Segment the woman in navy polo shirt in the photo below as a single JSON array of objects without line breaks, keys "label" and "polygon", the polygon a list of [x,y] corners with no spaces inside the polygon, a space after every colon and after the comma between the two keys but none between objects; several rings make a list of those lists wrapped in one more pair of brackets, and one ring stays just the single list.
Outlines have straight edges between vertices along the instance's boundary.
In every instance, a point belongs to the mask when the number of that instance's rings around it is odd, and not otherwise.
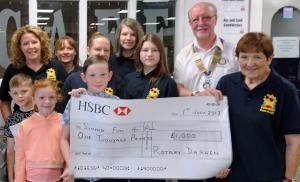
[{"label": "woman in navy polo shirt", "polygon": [[35,26],[27,25],[17,30],[13,35],[11,39],[10,50],[10,59],[11,63],[6,69],[1,85],[0,93],[1,107],[1,112],[4,119],[5,119],[10,115],[11,111],[10,106],[11,98],[9,94],[9,82],[11,78],[15,75],[19,73],[23,73],[29,75],[33,80],[48,78],[53,80],[64,81],[67,74],[62,64],[58,61],[50,61],[52,56],[49,41],[48,33],[44,31],[40,28]]},{"label": "woman in navy polo shirt", "polygon": [[54,52],[56,59],[58,59],[63,65],[68,75],[70,75],[75,72],[79,71],[83,68],[79,65],[79,58],[78,51],[75,40],[72,37],[68,36],[62,36],[64,37],[60,37],[55,43],[55,48]]},{"label": "woman in navy polo shirt", "polygon": [[271,38],[263,33],[250,32],[244,35],[237,44],[236,53],[242,71],[224,76],[219,82],[217,87],[224,95],[228,97],[233,147],[233,160],[230,172],[225,181],[236,182],[254,182],[259,181],[270,182],[278,181],[289,182],[294,181],[299,159],[298,160],[300,145],[300,119],[299,115],[300,111],[300,107],[298,95],[295,86],[282,77],[274,70],[270,66],[273,55],[273,47]]},{"label": "woman in navy polo shirt", "polygon": [[177,97],[178,93],[177,86],[174,80],[170,77],[167,64],[167,60],[163,45],[159,37],[153,34],[148,33],[142,37],[137,47],[136,52],[136,60],[137,71],[128,74],[125,78],[125,99],[134,99],[145,98],[150,99],[168,97]]}]

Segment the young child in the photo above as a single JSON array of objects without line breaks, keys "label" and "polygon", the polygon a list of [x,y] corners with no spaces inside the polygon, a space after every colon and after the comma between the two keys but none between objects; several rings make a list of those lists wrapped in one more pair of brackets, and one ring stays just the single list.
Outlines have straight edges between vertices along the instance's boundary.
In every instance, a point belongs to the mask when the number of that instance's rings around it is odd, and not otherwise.
[{"label": "young child", "polygon": [[137,47],[135,57],[136,57],[135,61],[137,68],[137,72],[129,73],[125,78],[125,99],[134,99],[145,98],[150,99],[166,97],[177,97],[178,93],[177,86],[174,80],[169,76],[168,65],[164,47],[159,37],[154,34],[148,33],[143,36],[140,41]]},{"label": "young child", "polygon": [[26,181],[35,182],[49,182],[60,181],[64,162],[60,145],[60,138],[62,133],[61,114],[54,111],[55,106],[60,98],[59,89],[57,82],[47,79],[34,81],[33,88],[33,96],[35,111],[30,117],[21,122],[17,133],[16,142],[16,155],[15,182],[22,182]]},{"label": "young child", "polygon": [[[4,129],[4,134],[7,138],[7,151],[6,155],[7,159],[7,164],[8,180],[9,182],[13,182],[14,180],[14,171],[15,155],[15,151],[14,147],[15,143],[15,138],[14,140],[15,135],[14,131],[16,131],[16,129],[19,123],[24,119],[32,115],[33,111],[33,107],[32,86],[32,80],[30,76],[20,73],[21,74],[14,75],[11,79],[9,83],[9,87],[10,89],[9,93],[15,103],[19,106],[19,110],[17,110],[11,114],[8,118],[5,123],[6,123]],[[13,127],[12,130],[10,127]]]},{"label": "young child", "polygon": [[[82,80],[87,84],[87,90],[81,89],[72,90],[72,96],[80,96],[82,93],[82,91],[86,92],[87,94],[99,97],[118,99],[119,97],[108,94],[104,92],[107,85],[112,76],[112,71],[109,70],[109,65],[105,57],[97,56],[89,56],[84,63],[83,67],[83,71],[81,75]],[[64,152],[63,154],[66,161],[67,167],[69,166],[69,152],[70,148],[69,144],[70,128],[70,114],[71,106],[70,99],[63,114],[63,118],[62,122],[64,126],[63,132],[63,136],[61,138],[61,146]],[[69,180],[68,172],[69,172],[67,168],[62,176],[65,180]],[[84,180],[79,179],[75,181],[87,181],[90,179]]]}]

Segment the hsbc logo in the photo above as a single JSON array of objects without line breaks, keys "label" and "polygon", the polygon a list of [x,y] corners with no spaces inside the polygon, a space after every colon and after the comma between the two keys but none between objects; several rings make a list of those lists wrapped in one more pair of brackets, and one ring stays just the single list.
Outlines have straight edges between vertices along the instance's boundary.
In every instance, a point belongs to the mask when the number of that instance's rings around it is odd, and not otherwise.
[{"label": "hsbc logo", "polygon": [[118,106],[120,107],[116,107],[113,111],[114,111],[116,115],[120,116],[124,116],[128,115],[131,111],[131,109],[129,107],[125,106]]}]

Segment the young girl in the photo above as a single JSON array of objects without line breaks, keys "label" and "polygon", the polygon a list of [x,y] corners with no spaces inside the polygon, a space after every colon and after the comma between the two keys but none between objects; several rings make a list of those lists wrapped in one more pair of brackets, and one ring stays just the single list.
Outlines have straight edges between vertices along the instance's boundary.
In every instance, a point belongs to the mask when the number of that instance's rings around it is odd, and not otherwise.
[{"label": "young girl", "polygon": [[145,98],[150,99],[166,97],[174,97],[178,96],[177,86],[175,82],[169,75],[166,56],[163,45],[159,37],[150,33],[143,36],[137,47],[136,52],[136,60],[137,72],[129,73],[125,78],[125,84],[126,82],[125,91],[125,99],[132,99]]},{"label": "young girl", "polygon": [[137,44],[143,35],[144,35],[143,30],[141,26],[136,20],[130,18],[126,18],[121,21],[121,22],[117,29],[116,34],[116,55],[112,56],[112,57],[109,62],[111,67],[114,74],[119,76],[123,78],[129,73],[134,72],[135,70],[133,55],[136,48]]},{"label": "young girl", "polygon": [[[105,89],[112,76],[112,71],[109,70],[109,66],[107,61],[105,57],[95,56],[96,55],[88,57],[84,63],[83,70],[81,74],[82,80],[87,84],[87,88],[86,92],[87,94],[99,97],[118,99],[118,97],[105,93]],[[70,125],[70,115],[71,105],[69,100],[64,113],[62,122],[64,126],[63,132],[63,136],[61,138],[61,145],[64,150],[63,154],[68,166],[69,160],[69,147]],[[73,96],[80,95],[81,90],[86,90],[82,88],[73,90]],[[65,170],[63,176],[64,180],[68,180],[68,170]],[[75,181],[87,181],[90,179],[84,180],[79,179]],[[79,94],[75,93],[79,92]]]},{"label": "young girl", "polygon": [[60,139],[62,131],[62,126],[60,122],[62,115],[54,111],[55,106],[59,99],[59,88],[56,82],[46,79],[45,79],[35,81],[33,88],[33,98],[36,112],[35,112],[28,118],[21,122],[16,139],[16,155],[15,182],[22,182],[26,181],[35,182],[48,182],[59,181],[61,175],[64,162],[60,146]]}]

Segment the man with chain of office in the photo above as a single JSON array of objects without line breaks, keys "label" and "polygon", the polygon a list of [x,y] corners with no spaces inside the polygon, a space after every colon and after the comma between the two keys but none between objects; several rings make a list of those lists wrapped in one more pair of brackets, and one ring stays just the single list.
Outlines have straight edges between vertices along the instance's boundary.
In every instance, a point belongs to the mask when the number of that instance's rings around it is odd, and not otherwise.
[{"label": "man with chain of office", "polygon": [[188,12],[189,23],[195,37],[195,41],[183,48],[176,57],[174,68],[174,78],[177,83],[180,96],[187,96],[206,95],[201,91],[208,90],[211,88],[215,88],[220,78],[224,75],[238,71],[239,67],[234,54],[234,47],[228,42],[217,36],[214,30],[217,22],[217,9],[214,4],[207,2],[200,2],[193,5]]}]

